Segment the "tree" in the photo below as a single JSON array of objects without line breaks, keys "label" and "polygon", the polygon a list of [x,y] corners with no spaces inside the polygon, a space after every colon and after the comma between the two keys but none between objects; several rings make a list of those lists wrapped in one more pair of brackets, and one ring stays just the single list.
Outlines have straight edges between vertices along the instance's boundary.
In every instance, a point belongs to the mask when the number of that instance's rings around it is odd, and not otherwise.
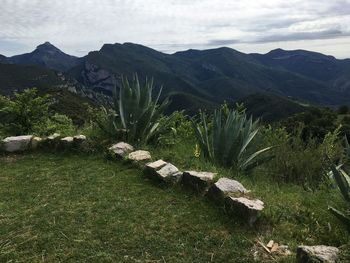
[{"label": "tree", "polygon": [[15,92],[12,99],[4,96],[0,96],[0,127],[8,133],[12,135],[23,135],[33,133],[34,127],[41,123],[45,122],[48,118],[49,114],[49,95],[42,96],[38,96],[37,88],[27,89],[20,93]]}]

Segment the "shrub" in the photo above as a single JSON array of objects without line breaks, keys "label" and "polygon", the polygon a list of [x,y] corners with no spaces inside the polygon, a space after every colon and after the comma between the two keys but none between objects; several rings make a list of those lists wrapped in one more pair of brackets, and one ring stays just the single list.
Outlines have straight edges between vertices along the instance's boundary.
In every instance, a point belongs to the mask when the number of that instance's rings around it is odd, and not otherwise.
[{"label": "shrub", "polygon": [[161,146],[168,147],[166,146],[171,146],[177,143],[185,143],[189,141],[194,139],[194,135],[191,122],[188,116],[184,115],[184,111],[175,111],[169,116],[162,116],[159,120],[159,128],[158,130],[151,139],[156,145]]},{"label": "shrub", "polygon": [[72,119],[71,119],[65,115],[64,115],[56,113],[55,114],[47,118],[47,120],[38,124],[34,127],[33,128],[33,133],[37,135],[44,136],[46,136],[54,133],[58,133],[63,136],[70,135],[72,135],[76,133],[75,129],[76,130],[74,125]]},{"label": "shrub", "polygon": [[269,147],[250,153],[247,148],[252,144],[254,138],[258,132],[258,121],[253,122],[252,118],[247,119],[246,114],[237,110],[230,110],[222,108],[215,111],[211,121],[211,123],[209,123],[206,115],[202,111],[200,114],[201,122],[197,124],[193,122],[194,131],[201,150],[205,158],[220,165],[246,171],[260,164],[264,160],[259,156],[270,149]]},{"label": "shrub", "polygon": [[143,88],[140,84],[137,75],[135,75],[130,83],[127,78],[122,77],[122,81],[118,96],[116,91],[113,95],[113,103],[109,106],[111,107],[103,106],[97,114],[100,117],[95,119],[97,126],[100,129],[111,138],[117,138],[124,139],[131,143],[147,143],[152,138],[159,128],[159,119],[162,112],[167,104],[167,99],[160,104],[158,104],[162,89],[162,87],[153,101],[153,98],[152,100],[153,82],[146,79]]},{"label": "shrub", "polygon": [[341,157],[341,148],[338,141],[339,128],[336,130],[327,134],[323,142],[319,143],[318,139],[310,138],[305,141],[302,134],[303,128],[302,126],[295,128],[295,131],[291,134],[287,132],[285,128],[268,126],[263,128],[260,136],[261,148],[265,145],[271,145],[276,146],[271,150],[271,154],[275,157],[270,162],[264,165],[264,167],[272,178],[276,181],[282,183],[292,183],[301,185],[308,189],[314,189],[329,181],[327,174],[327,165],[326,158],[327,154],[331,156],[334,161]]},{"label": "shrub", "polygon": [[34,133],[34,128],[47,120],[49,113],[49,105],[48,96],[38,96],[37,89],[33,88],[34,89],[27,89],[20,93],[15,92],[12,99],[4,96],[0,96],[0,122],[2,125],[2,129],[6,134],[13,135],[21,135]]}]

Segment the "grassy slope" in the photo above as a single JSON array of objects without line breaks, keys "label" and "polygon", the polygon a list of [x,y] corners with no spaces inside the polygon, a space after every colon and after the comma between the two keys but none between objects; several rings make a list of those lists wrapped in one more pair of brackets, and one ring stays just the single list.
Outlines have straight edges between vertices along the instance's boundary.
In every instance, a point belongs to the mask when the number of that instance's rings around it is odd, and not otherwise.
[{"label": "grassy slope", "polygon": [[[194,143],[182,141],[169,148],[164,148],[150,149],[155,158],[161,158],[166,161],[174,163],[182,170],[197,170],[217,172],[220,177],[227,177],[236,179],[243,183],[248,189],[252,190],[251,197],[262,199],[265,203],[265,209],[256,230],[256,236],[267,242],[272,239],[280,244],[287,245],[292,248],[292,251],[296,251],[297,246],[302,244],[307,245],[324,244],[338,247],[346,244],[344,250],[350,249],[350,237],[344,227],[327,210],[328,206],[333,206],[346,209],[345,203],[342,199],[338,189],[321,189],[313,192],[304,190],[302,187],[290,184],[278,184],[270,179],[270,177],[262,170],[255,170],[253,174],[247,175],[238,174],[231,170],[217,167],[199,158],[194,157]],[[350,258],[350,254],[348,254],[343,262],[349,262]]]},{"label": "grassy slope", "polygon": [[178,189],[161,187],[143,177],[141,173],[126,165],[105,161],[102,156],[88,156],[40,154],[0,158],[0,161],[0,235],[0,262],[133,262],[211,262],[237,262],[251,262],[250,242],[253,238],[255,233],[224,215],[222,211],[203,198]]}]

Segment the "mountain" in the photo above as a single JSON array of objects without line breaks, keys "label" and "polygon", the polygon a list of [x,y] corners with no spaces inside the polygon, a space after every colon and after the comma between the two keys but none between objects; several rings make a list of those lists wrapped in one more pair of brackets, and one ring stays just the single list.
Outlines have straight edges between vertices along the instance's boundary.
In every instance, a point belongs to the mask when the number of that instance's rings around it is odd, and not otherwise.
[{"label": "mountain", "polygon": [[[118,82],[121,75],[130,76],[136,72],[142,80],[145,76],[154,77],[157,86],[164,85],[164,95],[177,93],[182,94],[189,94],[198,101],[203,100],[220,103],[224,100],[231,101],[236,101],[249,95],[261,92],[267,92],[284,97],[291,97],[322,105],[334,106],[348,103],[347,95],[348,90],[341,87],[334,83],[311,74],[319,71],[320,75],[327,70],[326,66],[312,68],[315,53],[305,51],[308,63],[300,64],[297,60],[292,68],[287,60],[284,64],[274,63],[276,56],[281,58],[282,54],[275,54],[283,51],[277,50],[269,54],[262,55],[242,53],[230,48],[221,48],[205,50],[188,50],[169,55],[165,54],[144,46],[130,43],[123,44],[106,44],[98,51],[90,52],[86,57],[82,58],[79,65],[69,70],[69,74],[86,86],[95,91],[111,94],[114,84]],[[342,86],[347,83],[345,75],[347,64],[333,58],[340,65],[334,71],[337,76],[337,83],[341,82],[340,76],[343,76]],[[294,59],[294,56],[288,56],[285,60]]]},{"label": "mountain", "polygon": [[25,54],[13,56],[6,59],[11,63],[27,65],[37,65],[45,67],[51,69],[59,71],[64,72],[71,68],[75,66],[79,63],[79,58],[72,56],[66,54],[48,42],[46,42],[38,46],[33,52]]},{"label": "mountain", "polygon": [[7,61],[7,57],[0,54],[0,63],[6,63]]},{"label": "mountain", "polygon": [[284,69],[301,75],[314,80],[323,82],[329,87],[337,91],[350,91],[350,59],[344,59],[340,60],[335,58],[332,56],[328,56],[320,53],[302,50],[296,50],[288,51],[281,49],[276,49],[264,54],[252,54],[250,55],[263,64],[270,67]]},{"label": "mountain", "polygon": [[[335,107],[341,105],[349,105],[350,87],[350,59],[341,60],[315,52],[300,50],[288,51],[280,49],[273,50],[266,54],[246,54],[227,47],[204,50],[190,50],[167,54],[155,50],[148,47],[131,43],[117,44],[104,44],[100,50],[91,52],[83,58],[68,56],[48,42],[39,46],[31,53],[8,58],[0,56],[0,63],[11,63],[7,67],[24,64],[35,64],[41,67],[30,66],[25,70],[19,66],[16,70],[18,78],[12,77],[0,84],[0,88],[10,90],[19,86],[48,85],[69,87],[72,91],[93,98],[96,93],[111,95],[115,87],[120,85],[121,76],[131,77],[136,72],[142,82],[146,77],[154,78],[157,91],[163,85],[163,98],[169,96],[172,101],[167,111],[186,109],[189,114],[197,112],[199,108],[214,109],[224,101],[231,103],[239,101],[244,101],[253,113],[262,117],[267,120],[277,119],[305,109],[298,101],[304,101],[311,104]],[[59,77],[71,80],[69,84],[57,84],[52,74],[58,75],[51,70],[46,73],[44,67],[66,72]],[[14,73],[3,71],[2,77]],[[9,80],[16,82],[15,86]],[[39,68],[44,71],[38,73]]]}]

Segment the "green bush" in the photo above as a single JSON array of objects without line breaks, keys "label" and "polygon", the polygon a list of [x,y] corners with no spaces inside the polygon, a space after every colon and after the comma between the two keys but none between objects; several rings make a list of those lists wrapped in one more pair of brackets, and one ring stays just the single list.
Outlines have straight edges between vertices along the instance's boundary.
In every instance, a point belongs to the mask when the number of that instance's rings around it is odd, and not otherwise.
[{"label": "green bush", "polygon": [[0,96],[0,118],[1,128],[5,134],[12,135],[20,135],[31,134],[35,132],[35,127],[40,124],[46,122],[49,114],[49,96],[38,96],[37,89],[33,88],[34,89],[27,89],[20,93],[15,92],[13,98],[3,97],[5,96]]},{"label": "green bush", "polygon": [[305,141],[302,134],[303,128],[302,126],[295,129],[295,131],[291,134],[287,132],[285,128],[267,126],[263,128],[259,138],[263,148],[264,145],[272,145],[274,146],[270,153],[275,157],[270,162],[265,164],[264,168],[271,177],[276,181],[282,183],[292,183],[301,185],[308,189],[314,189],[319,187],[323,184],[328,182],[326,156],[329,155],[334,160],[341,158],[341,147],[338,141],[339,129],[327,134],[323,142],[319,143],[318,139],[310,138]]},{"label": "green bush", "polygon": [[49,135],[57,132],[63,135],[71,135],[75,133],[75,128],[71,119],[64,115],[54,113],[49,111],[50,97],[48,96],[39,96],[36,88],[24,90],[22,93],[14,93],[13,98],[0,96],[0,134],[3,136],[32,134],[41,136],[44,135]]},{"label": "green bush", "polygon": [[200,123],[193,122],[194,131],[201,151],[206,159],[223,166],[228,167],[233,167],[234,169],[247,171],[255,167],[263,162],[264,158],[259,158],[261,154],[269,150],[269,147],[252,152],[249,149],[254,142],[254,138],[258,132],[258,121],[253,122],[252,118],[248,119],[244,111],[231,110],[224,107],[215,111],[210,122],[207,117],[202,111],[200,114]]},{"label": "green bush", "polygon": [[45,136],[50,135],[54,133],[58,133],[63,136],[65,136],[72,135],[76,133],[76,129],[73,123],[72,119],[71,119],[65,115],[60,115],[62,114],[55,113],[55,114],[49,117],[44,121],[38,124],[34,127],[33,128],[33,133],[36,135]]}]

